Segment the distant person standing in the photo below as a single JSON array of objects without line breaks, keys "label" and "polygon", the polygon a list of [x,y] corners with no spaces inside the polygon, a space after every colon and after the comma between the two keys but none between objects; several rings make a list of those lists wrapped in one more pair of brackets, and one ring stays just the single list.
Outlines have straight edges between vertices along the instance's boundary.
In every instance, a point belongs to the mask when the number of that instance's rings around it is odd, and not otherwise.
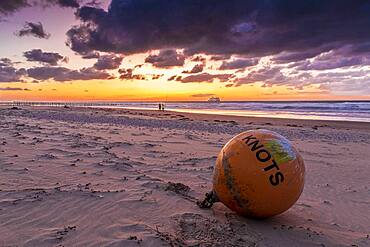
[{"label": "distant person standing", "polygon": [[158,110],[161,111],[162,109],[162,104],[160,102],[158,105]]}]

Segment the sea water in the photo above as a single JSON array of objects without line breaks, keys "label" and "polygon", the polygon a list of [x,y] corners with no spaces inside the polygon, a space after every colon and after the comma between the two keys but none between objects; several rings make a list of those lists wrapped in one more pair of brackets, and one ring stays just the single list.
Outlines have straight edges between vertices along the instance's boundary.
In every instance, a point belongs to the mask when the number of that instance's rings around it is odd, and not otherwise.
[{"label": "sea water", "polygon": [[[215,103],[201,102],[165,102],[165,109],[180,112],[202,113],[209,114],[231,115],[238,116],[270,117],[279,118],[302,119],[330,120],[347,121],[370,122],[370,101],[311,101],[299,102],[295,101],[263,102],[233,102],[228,102]],[[158,102],[121,102],[109,107],[120,108],[147,109],[158,109]]]},{"label": "sea water", "polygon": [[[332,120],[343,121],[347,121],[370,122],[370,101],[262,101],[230,101],[226,102],[215,103],[203,102],[72,102],[64,103],[71,106],[109,108],[147,109],[158,110],[158,103],[164,103],[166,110],[181,112],[212,114],[240,116],[267,117],[279,118],[300,119]],[[32,105],[49,106],[55,106],[55,102],[32,102]],[[0,102],[0,104],[10,104],[13,102]],[[57,102],[57,105],[62,106],[64,102]]]}]

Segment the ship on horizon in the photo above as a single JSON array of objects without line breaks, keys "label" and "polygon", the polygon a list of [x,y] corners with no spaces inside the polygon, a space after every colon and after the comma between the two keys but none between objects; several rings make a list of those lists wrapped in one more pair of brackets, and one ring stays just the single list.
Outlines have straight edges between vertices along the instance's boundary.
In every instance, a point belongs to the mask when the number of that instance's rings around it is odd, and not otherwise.
[{"label": "ship on horizon", "polygon": [[218,97],[213,96],[209,98],[207,102],[212,103],[220,103],[221,101],[219,97]]}]

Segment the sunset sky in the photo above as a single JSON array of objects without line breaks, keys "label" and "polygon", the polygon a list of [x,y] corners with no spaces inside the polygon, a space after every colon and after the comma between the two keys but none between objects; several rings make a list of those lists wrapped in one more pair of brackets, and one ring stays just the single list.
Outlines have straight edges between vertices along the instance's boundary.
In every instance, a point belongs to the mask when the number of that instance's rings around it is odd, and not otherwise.
[{"label": "sunset sky", "polygon": [[0,0],[0,100],[37,100],[58,101],[113,100],[118,101],[141,100],[155,101],[162,100],[205,100],[214,95],[224,100],[307,100],[370,99],[370,1],[339,1],[253,0],[106,0],[102,1],[80,0]]}]

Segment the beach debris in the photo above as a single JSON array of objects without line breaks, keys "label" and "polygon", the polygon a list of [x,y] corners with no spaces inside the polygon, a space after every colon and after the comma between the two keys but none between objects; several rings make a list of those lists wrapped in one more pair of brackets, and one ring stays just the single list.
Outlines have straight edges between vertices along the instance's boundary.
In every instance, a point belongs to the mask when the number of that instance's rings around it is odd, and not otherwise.
[{"label": "beach debris", "polygon": [[288,124],[285,126],[292,127],[302,127],[304,126],[293,124]]},{"label": "beach debris", "polygon": [[45,153],[47,154],[42,154],[37,156],[38,159],[43,159],[50,160],[57,159],[57,156],[54,155],[49,153]]},{"label": "beach debris", "polygon": [[152,148],[156,146],[158,146],[158,144],[146,143],[144,143],[143,146],[145,148]]},{"label": "beach debris", "polygon": [[304,184],[304,173],[305,171],[303,159],[298,152],[286,138],[274,132],[267,130],[250,130],[237,135],[228,142],[222,149],[219,154],[217,159],[213,177],[213,191],[207,194],[203,201],[198,202],[198,206],[202,208],[207,208],[211,207],[213,203],[219,200],[229,208],[239,214],[247,217],[258,218],[267,218],[281,213],[287,210],[297,201],[303,190]]},{"label": "beach debris", "polygon": [[211,208],[215,202],[218,202],[219,200],[216,195],[212,190],[211,192],[207,193],[206,192],[205,199],[201,201],[197,201],[197,205],[201,208]]},{"label": "beach debris", "polygon": [[61,240],[71,231],[76,231],[77,227],[78,226],[69,226],[65,227],[63,228],[65,229],[57,231],[56,234],[56,239]]},{"label": "beach debris", "polygon": [[129,235],[128,240],[136,240],[139,239],[135,236],[130,236]]},{"label": "beach debris", "polygon": [[190,191],[190,187],[181,183],[178,183],[168,182],[165,188],[165,191],[171,191],[177,193],[175,194],[185,195]]}]

